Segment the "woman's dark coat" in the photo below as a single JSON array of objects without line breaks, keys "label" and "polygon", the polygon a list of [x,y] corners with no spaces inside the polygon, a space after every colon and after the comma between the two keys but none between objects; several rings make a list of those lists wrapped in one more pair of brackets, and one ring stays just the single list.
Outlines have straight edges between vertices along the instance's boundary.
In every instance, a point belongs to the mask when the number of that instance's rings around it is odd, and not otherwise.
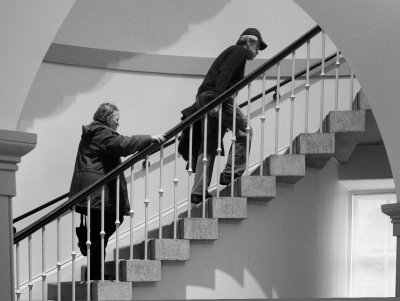
[{"label": "woman's dark coat", "polygon": [[[99,179],[117,166],[121,164],[120,156],[126,156],[141,150],[150,145],[152,141],[151,136],[147,135],[135,135],[130,137],[121,135],[107,125],[97,121],[93,121],[92,123],[86,126],[82,126],[82,135],[77,154],[73,176],[70,189],[70,197],[71,197]],[[116,211],[116,178],[105,185],[105,209],[106,213],[115,215]],[[120,216],[129,215],[130,208],[125,177],[121,174],[119,187],[120,191],[119,211]],[[91,194],[91,208],[101,210],[101,188]],[[87,214],[87,200],[85,199],[76,206],[76,211],[83,214]]]}]

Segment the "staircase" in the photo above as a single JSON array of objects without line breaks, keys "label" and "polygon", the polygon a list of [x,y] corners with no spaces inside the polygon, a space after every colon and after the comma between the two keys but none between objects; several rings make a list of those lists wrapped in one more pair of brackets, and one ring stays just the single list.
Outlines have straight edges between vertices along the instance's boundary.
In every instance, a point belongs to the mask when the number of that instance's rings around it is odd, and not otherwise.
[{"label": "staircase", "polygon": [[[306,175],[306,167],[322,169],[332,157],[341,163],[346,163],[357,145],[375,143],[380,140],[379,132],[372,114],[370,110],[356,110],[354,111],[340,111],[330,112],[324,120],[324,133],[304,133],[297,136],[293,143],[294,154],[270,155],[263,162],[263,176],[259,175],[260,167],[255,168],[250,175],[243,176],[235,180],[233,196],[231,196],[231,184],[221,190],[221,196],[209,198],[206,202],[206,218],[201,218],[201,204],[192,207],[192,218],[183,217],[179,219],[179,239],[150,239],[149,244],[149,253],[148,260],[123,260],[119,261],[120,281],[91,282],[91,300],[130,300],[135,299],[134,288],[136,284],[162,281],[161,272],[163,263],[170,262],[184,262],[190,260],[190,245],[192,241],[211,241],[225,238],[218,236],[218,226],[220,220],[240,221],[247,218],[247,207],[255,202],[269,202],[275,198],[277,183],[295,184]],[[71,291],[71,282],[62,282],[61,287],[61,300],[72,300]],[[86,282],[76,283],[76,300],[86,300]],[[48,300],[57,300],[57,284],[51,283],[48,286]],[[115,276],[115,261],[105,262],[105,273]],[[85,275],[83,266],[81,275]]]},{"label": "staircase", "polygon": [[[282,154],[277,152],[266,157],[247,173],[222,189],[217,198],[215,191],[210,192],[215,196],[205,201],[204,208],[202,204],[192,207],[190,218],[187,211],[180,214],[176,232],[173,223],[165,228],[176,235],[169,237],[147,239],[135,247],[145,254],[141,259],[116,259],[118,267],[114,261],[105,262],[105,274],[111,275],[118,279],[117,281],[93,281],[88,284],[83,280],[85,267],[81,268],[81,281],[76,281],[74,286],[72,281],[47,284],[47,300],[57,300],[59,295],[62,300],[128,300],[137,299],[134,287],[153,286],[161,285],[165,275],[162,271],[163,266],[184,265],[191,259],[191,245],[200,245],[205,248],[217,240],[225,240],[223,236],[219,235],[220,222],[224,220],[225,226],[240,227],[240,222],[248,218],[248,211],[260,204],[267,204],[277,196],[277,186],[281,184],[292,186],[305,177],[307,169],[322,170],[332,157],[341,163],[347,163],[357,145],[373,143],[380,140],[379,132],[372,114],[365,103],[357,104],[356,110],[346,111],[332,111],[324,118],[320,131],[312,133],[301,133],[295,137],[289,150]],[[203,114],[224,101],[223,94],[197,114]],[[121,168],[122,173],[129,165],[131,160],[136,160],[135,155],[125,162]],[[308,39],[306,34],[301,43],[297,40],[293,44],[293,49],[302,45]],[[168,132],[172,138],[179,132],[177,127]],[[226,94],[242,88],[239,84],[228,90]],[[246,80],[254,80],[258,75],[254,73],[249,75]],[[71,198],[69,202],[77,202],[79,197],[85,197],[83,195]],[[187,124],[194,122],[194,118],[189,117]],[[340,59],[337,53],[336,68]],[[20,236],[28,237],[22,230]],[[280,56],[285,57],[285,55],[277,54],[277,61]],[[310,87],[307,80],[306,89]],[[313,36],[318,32],[314,29]],[[294,67],[292,79],[294,82]],[[73,260],[76,254],[72,254]],[[53,218],[48,216],[49,221]]]}]

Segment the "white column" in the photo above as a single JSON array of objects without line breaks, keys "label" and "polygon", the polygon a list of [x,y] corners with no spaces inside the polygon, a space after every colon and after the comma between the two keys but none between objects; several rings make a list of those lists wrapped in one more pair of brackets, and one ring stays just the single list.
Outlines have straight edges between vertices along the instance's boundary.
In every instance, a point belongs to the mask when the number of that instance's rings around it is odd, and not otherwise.
[{"label": "white column", "polygon": [[396,286],[395,295],[396,297],[400,297],[400,204],[398,201],[398,203],[382,205],[382,212],[390,217],[393,225],[393,236],[397,236],[396,264]]},{"label": "white column", "polygon": [[0,235],[2,243],[0,245],[0,253],[2,257],[0,264],[0,288],[2,300],[15,300],[13,261],[13,240],[12,221],[13,217],[12,208],[12,199],[16,194],[16,185],[15,174],[18,169],[17,164],[21,161],[21,157],[31,151],[36,145],[37,138],[35,134],[4,130],[0,130]]}]

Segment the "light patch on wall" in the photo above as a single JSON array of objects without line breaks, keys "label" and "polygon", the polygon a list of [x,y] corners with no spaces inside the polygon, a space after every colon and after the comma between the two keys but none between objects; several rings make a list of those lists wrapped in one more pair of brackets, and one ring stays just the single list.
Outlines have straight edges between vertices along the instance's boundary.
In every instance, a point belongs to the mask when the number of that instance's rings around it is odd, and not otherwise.
[{"label": "light patch on wall", "polygon": [[373,190],[376,190],[395,189],[394,179],[371,179],[367,180],[363,179],[364,180],[342,180],[338,182],[343,185],[348,191]]},{"label": "light patch on wall", "polygon": [[[190,285],[186,287],[186,299],[199,299],[200,295],[202,299],[222,299],[233,298],[237,299],[262,298],[269,298],[259,283],[247,269],[243,269],[243,283],[239,283],[234,277],[218,269],[215,272],[215,284],[214,288],[211,288],[195,286]],[[278,296],[277,292],[273,291],[273,296]]]}]

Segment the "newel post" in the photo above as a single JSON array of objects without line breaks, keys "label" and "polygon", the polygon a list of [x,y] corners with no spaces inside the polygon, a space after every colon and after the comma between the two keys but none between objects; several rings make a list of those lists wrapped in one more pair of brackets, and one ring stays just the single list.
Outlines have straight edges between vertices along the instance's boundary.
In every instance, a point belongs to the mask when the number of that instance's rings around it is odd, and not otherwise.
[{"label": "newel post", "polygon": [[396,257],[396,291],[395,296],[398,297],[400,296],[400,203],[393,203],[395,204],[390,204],[382,205],[382,212],[390,217],[393,225],[393,236],[397,236]]},{"label": "newel post", "polygon": [[16,194],[16,179],[15,175],[18,168],[17,164],[21,161],[21,157],[31,151],[36,145],[37,138],[36,134],[5,130],[0,130],[0,242],[0,254],[1,258],[0,263],[0,289],[3,300],[14,300],[14,292],[13,249],[13,240],[12,221],[13,217],[12,210],[12,199]]}]

